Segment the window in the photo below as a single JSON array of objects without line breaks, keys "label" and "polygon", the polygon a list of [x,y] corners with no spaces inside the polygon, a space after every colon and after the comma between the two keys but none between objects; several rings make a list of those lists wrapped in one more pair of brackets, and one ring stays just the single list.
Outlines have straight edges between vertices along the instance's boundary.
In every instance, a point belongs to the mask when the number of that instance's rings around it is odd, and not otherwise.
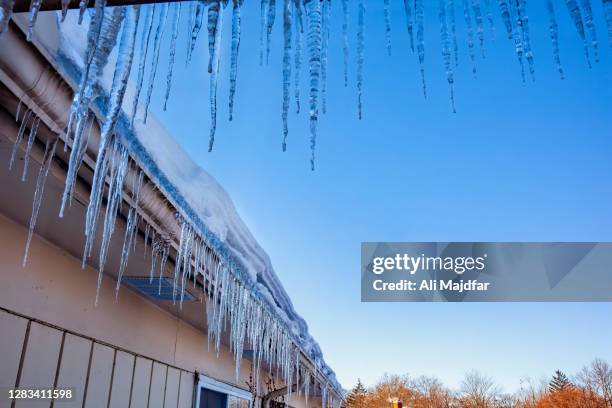
[{"label": "window", "polygon": [[245,390],[239,388],[213,379],[204,375],[200,374],[198,379],[196,401],[195,408],[249,408],[252,398],[252,394]]}]

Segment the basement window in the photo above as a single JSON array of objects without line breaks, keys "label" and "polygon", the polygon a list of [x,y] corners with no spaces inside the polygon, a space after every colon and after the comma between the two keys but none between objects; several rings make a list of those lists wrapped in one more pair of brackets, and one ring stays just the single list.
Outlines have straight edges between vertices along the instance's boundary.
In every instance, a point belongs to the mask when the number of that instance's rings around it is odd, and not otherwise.
[{"label": "basement window", "polygon": [[253,395],[249,392],[242,389],[222,382],[200,374],[198,379],[196,399],[196,408],[249,408]]}]

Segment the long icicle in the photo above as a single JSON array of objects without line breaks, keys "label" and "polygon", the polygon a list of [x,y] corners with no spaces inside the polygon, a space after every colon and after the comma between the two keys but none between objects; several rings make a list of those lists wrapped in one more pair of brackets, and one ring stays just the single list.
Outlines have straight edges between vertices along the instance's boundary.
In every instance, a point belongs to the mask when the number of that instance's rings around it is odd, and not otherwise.
[{"label": "long icicle", "polygon": [[593,14],[592,9],[591,0],[581,0],[582,8],[584,12],[584,22],[587,29],[591,38],[593,49],[595,63],[599,62],[599,55],[597,35],[595,25],[593,19]]},{"label": "long icicle", "polygon": [[222,13],[220,13],[220,1],[214,1],[209,5],[208,12],[208,22],[209,44],[210,60],[209,64],[210,80],[210,95],[211,117],[211,122],[208,151],[211,152],[214,144],[216,129],[217,107],[217,95],[218,79],[220,60],[221,35],[222,31]]},{"label": "long icicle", "polygon": [[419,61],[421,76],[423,92],[425,99],[427,96],[425,77],[425,51],[424,28],[424,5],[423,0],[415,0],[415,19],[417,27],[417,50]]},{"label": "long icicle", "polygon": [[30,246],[42,201],[47,176],[52,163],[59,137],[55,133],[46,141],[45,150],[38,175],[36,185],[32,207],[32,211],[29,223],[28,234],[24,251],[22,266],[26,266]]},{"label": "long icicle", "polygon": [[411,51],[414,52],[414,43],[413,26],[413,22],[412,11],[410,5],[411,2],[414,2],[411,0],[404,0],[404,8],[406,21],[406,25],[409,37]]},{"label": "long icicle", "polygon": [[454,65],[458,67],[458,42],[456,34],[456,23],[455,4],[454,0],[448,0],[447,7],[447,11],[450,28],[450,34],[452,38],[452,44],[454,61]]},{"label": "long icicle", "polygon": [[15,0],[2,0],[0,3],[0,38],[7,30],[9,21],[12,17]]},{"label": "long icicle", "polygon": [[349,21],[348,0],[342,0],[343,21],[342,24],[343,46],[343,51],[344,73],[344,86],[347,87],[348,85],[348,75],[349,53],[348,26]]},{"label": "long icicle", "polygon": [[32,117],[36,117],[29,108],[24,114],[23,118],[16,137],[13,147],[9,164],[9,170],[11,170],[15,160],[18,151],[27,127],[27,125]]},{"label": "long icicle", "polygon": [[40,118],[35,118],[30,129],[26,150],[24,156],[24,162],[22,176],[22,181],[26,180],[27,173],[31,152],[38,130],[40,122]]},{"label": "long icicle", "polygon": [[268,0],[268,12],[266,21],[267,25],[266,36],[266,64],[268,64],[269,60],[271,40],[271,37],[276,15],[276,0]]},{"label": "long icicle", "polygon": [[391,55],[391,17],[390,4],[390,0],[384,0],[384,5],[383,7],[385,23],[385,32],[386,46],[388,54],[389,55]]},{"label": "long icicle", "polygon": [[449,85],[450,91],[451,106],[454,113],[456,112],[455,105],[453,84],[454,80],[451,58],[451,48],[449,36],[446,7],[446,0],[439,0],[439,10],[440,32],[442,47],[442,53],[447,79]]},{"label": "long icicle", "polygon": [[291,57],[292,27],[291,23],[292,19],[292,0],[283,0],[283,40],[284,44],[283,49],[283,65],[282,69],[283,81],[283,96],[282,111],[283,133],[282,150],[286,152],[288,132],[288,117],[290,96],[291,76]]},{"label": "long icicle", "polygon": [[519,27],[521,32],[523,47],[525,58],[527,60],[532,80],[535,80],[535,67],[534,63],[533,52],[531,48],[530,31],[529,32],[528,18],[526,0],[516,0],[517,18],[517,24]]},{"label": "long icicle", "polygon": [[357,55],[357,79],[358,101],[358,119],[361,120],[363,115],[363,100],[362,102],[363,94],[363,72],[365,60],[365,12],[366,12],[364,0],[359,0],[358,7]]},{"label": "long icicle", "polygon": [[233,0],[232,19],[232,36],[231,51],[230,74],[229,112],[229,120],[232,121],[233,117],[234,100],[236,91],[238,66],[238,59],[241,36],[241,9],[243,0]]},{"label": "long icicle", "polygon": [[[523,57],[524,55],[524,50],[522,37],[522,33],[520,27],[517,27],[512,29],[513,40],[515,45],[515,49],[518,61],[520,66],[521,72],[521,78],[524,85],[525,82],[525,73]],[[513,4],[514,0],[511,0],[509,10],[511,17],[511,22],[513,13],[518,15],[518,10],[516,10]],[[518,23],[518,17],[517,20]]]},{"label": "long icicle", "polygon": [[474,39],[472,23],[470,11],[468,4],[468,0],[463,0],[463,6],[464,18],[467,32],[468,50],[470,59],[472,63],[472,72],[474,79],[476,76],[477,71],[476,66],[474,46]]},{"label": "long icicle", "polygon": [[27,38],[26,36],[27,41],[31,41],[33,34],[33,30],[36,23],[39,11],[42,4],[42,0],[32,0],[30,5],[29,14],[28,25]]},{"label": "long icicle", "polygon": [[[124,29],[116,69],[110,93],[110,104],[102,125],[98,150],[90,195],[90,199],[87,209],[85,231],[86,239],[83,256],[82,267],[91,254],[98,220],[109,162],[108,154],[110,150],[114,151],[112,136],[121,107],[127,84],[133,53],[129,51],[129,42],[136,34],[134,30],[129,37],[129,30]],[[140,8],[136,8],[129,13],[127,26],[138,25],[133,23]],[[119,29],[115,24],[109,24],[109,30],[103,30],[106,35],[112,35],[116,36]],[[121,7],[114,7],[112,21],[117,21],[121,15]]]},{"label": "long icicle", "polygon": [[146,100],[144,108],[144,115],[143,120],[145,124],[148,116],[148,109],[151,101],[159,59],[161,44],[166,22],[169,5],[168,3],[162,3],[159,19],[154,40],[154,52],[151,63],[151,70],[149,76],[149,82]]},{"label": "long icicle", "polygon": [[315,164],[315,155],[317,134],[318,122],[318,98],[320,77],[321,65],[321,43],[322,39],[321,26],[321,22],[322,18],[320,0],[309,0],[305,5],[307,10],[308,22],[308,42],[309,64],[310,81],[309,104],[310,140],[311,158],[310,160],[311,168],[314,172]]},{"label": "long icicle", "polygon": [[323,0],[321,9],[322,17],[322,29],[321,52],[321,106],[323,115],[327,113],[327,82],[328,60],[330,33],[331,5],[331,0]]},{"label": "long icicle", "polygon": [[554,7],[552,0],[547,0],[547,8],[549,15],[549,29],[553,51],[553,54],[557,69],[559,72],[561,79],[564,79],[564,74],[560,59],[560,55],[558,37],[558,27]]},{"label": "long icicle", "polygon": [[260,66],[263,66],[264,58],[264,47],[266,42],[267,34],[267,20],[268,4],[269,0],[261,0],[260,11],[261,14],[260,19],[260,27],[259,56],[260,56],[259,60]]},{"label": "long icicle", "polygon": [[93,17],[90,22],[87,37],[87,46],[84,61],[84,68],[78,88],[73,97],[66,132],[66,139],[64,143],[64,150],[67,150],[71,133],[73,136],[72,149],[70,153],[65,185],[60,208],[59,216],[63,217],[66,206],[72,196],[73,186],[76,180],[76,176],[81,164],[79,160],[83,157],[79,154],[86,149],[87,141],[84,141],[85,126],[89,119],[89,105],[94,95],[94,87],[108,61],[108,57],[115,44],[119,25],[115,25],[114,13],[105,13],[106,0],[96,0]]},{"label": "long icicle", "polygon": [[576,0],[565,0],[566,5],[576,28],[580,37],[583,42],[584,53],[587,60],[588,67],[591,68],[590,56],[589,55],[588,44],[586,38],[582,15],[580,9]]},{"label": "long icicle", "polygon": [[505,27],[506,28],[507,38],[511,40],[513,37],[513,28],[508,1],[509,0],[498,0],[498,6],[500,10],[501,17]]},{"label": "long icicle", "polygon": [[195,12],[193,19],[193,25],[191,29],[190,37],[190,41],[187,54],[186,65],[191,61],[191,57],[196,44],[199,33],[203,24],[203,20],[205,12],[206,6],[206,2],[203,0],[199,0],[196,7]]},{"label": "long icicle", "polygon": [[481,50],[482,57],[485,57],[484,32],[484,24],[480,0],[471,0],[472,9],[474,14],[474,20],[476,24],[476,31],[480,46]]},{"label": "long icicle", "polygon": [[180,18],[181,10],[181,2],[177,2],[174,8],[174,13],[172,26],[173,26],[170,48],[170,52],[168,69],[166,77],[166,88],[163,107],[164,111],[167,109],[167,102],[169,98],[172,83],[173,69],[175,61],[177,40],[179,29]]},{"label": "long icicle", "polygon": [[302,60],[303,15],[303,11],[301,5],[301,0],[294,0],[295,15],[296,23],[294,25],[296,29],[295,53],[294,58],[295,69],[294,90],[296,109],[296,113],[300,114],[300,87],[299,89]]},{"label": "long icicle", "polygon": [[496,35],[495,26],[493,16],[491,9],[490,0],[484,0],[484,5],[485,11],[487,18],[490,31],[492,40],[495,41]]},{"label": "long icicle", "polygon": [[141,40],[140,60],[139,63],[135,94],[132,104],[131,115],[131,124],[133,125],[135,119],[138,103],[144,80],[145,69],[150,39],[153,25],[153,20],[155,15],[156,5],[155,3],[146,7],[146,12],[143,26],[143,30]]}]

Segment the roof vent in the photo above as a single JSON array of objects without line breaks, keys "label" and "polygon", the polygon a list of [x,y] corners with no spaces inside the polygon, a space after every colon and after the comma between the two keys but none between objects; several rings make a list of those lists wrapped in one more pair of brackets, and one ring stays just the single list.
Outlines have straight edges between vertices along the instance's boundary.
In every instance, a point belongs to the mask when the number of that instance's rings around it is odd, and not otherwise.
[{"label": "roof vent", "polygon": [[[152,299],[162,301],[173,301],[173,280],[168,277],[154,277],[152,280],[148,277],[135,277],[124,277],[121,281],[127,284],[138,292]],[[183,301],[194,301],[195,297],[185,290]],[[180,300],[180,287],[177,289],[176,300]]]}]

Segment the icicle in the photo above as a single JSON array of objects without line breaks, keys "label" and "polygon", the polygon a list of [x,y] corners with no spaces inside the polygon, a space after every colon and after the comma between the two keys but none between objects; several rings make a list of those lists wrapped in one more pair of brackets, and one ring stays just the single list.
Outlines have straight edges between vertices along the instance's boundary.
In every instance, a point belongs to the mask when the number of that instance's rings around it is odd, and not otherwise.
[{"label": "icicle", "polygon": [[100,246],[100,251],[98,277],[97,284],[95,305],[97,306],[99,299],[99,294],[109,246],[111,237],[115,228],[117,212],[122,199],[123,185],[128,163],[128,152],[120,143],[115,140],[110,159],[111,163],[110,183],[108,193],[108,197],[104,219],[102,240]]},{"label": "icicle", "polygon": [[233,115],[234,99],[236,90],[237,76],[238,59],[241,35],[241,12],[242,0],[233,0],[232,19],[232,41],[231,50],[230,83],[229,108],[229,120],[233,120]]},{"label": "icicle", "polygon": [[[132,56],[124,46],[119,55],[116,70],[111,89],[110,105],[102,126],[91,191],[86,217],[85,233],[86,237],[82,265],[84,267],[86,260],[90,255],[95,235],[102,199],[109,161],[108,156],[109,146],[115,152],[111,138],[112,134],[121,106],[129,73],[129,67],[131,63]],[[120,7],[114,7],[108,25],[106,17],[101,36],[102,40],[106,44],[105,37],[116,38],[119,29],[119,25],[126,10]],[[106,50],[104,54],[107,58],[111,48],[101,47]],[[134,19],[130,16],[129,20]]]},{"label": "icicle", "polygon": [[553,52],[554,59],[561,78],[564,79],[564,74],[560,59],[559,45],[558,40],[558,27],[557,23],[553,4],[552,0],[547,0],[547,7],[549,15],[549,30],[552,44]]},{"label": "icicle", "polygon": [[384,8],[385,28],[385,32],[386,44],[388,55],[391,55],[391,19],[390,4],[390,0],[384,0]]},{"label": "icicle", "polygon": [[411,50],[414,52],[414,46],[413,29],[412,14],[411,10],[410,5],[411,0],[404,0],[404,5],[406,20],[407,30],[409,35],[410,43]]},{"label": "icicle", "polygon": [[415,0],[415,19],[417,27],[417,51],[419,59],[420,68],[422,83],[424,97],[427,97],[426,89],[424,64],[425,60],[425,53],[424,30],[424,5],[423,0]]},{"label": "icicle", "polygon": [[480,2],[480,0],[471,0],[472,9],[474,14],[474,19],[476,24],[477,30],[477,37],[478,37],[481,50],[482,57],[485,58],[484,34],[484,26],[482,12]]},{"label": "icicle", "polygon": [[470,11],[468,4],[468,0],[463,0],[463,4],[464,18],[466,26],[467,34],[468,47],[470,59],[472,62],[472,73],[475,78],[476,76],[476,66],[474,48],[474,38],[471,18]]},{"label": "icicle", "polygon": [[166,88],[164,100],[164,105],[163,109],[166,110],[170,92],[172,80],[173,68],[175,60],[176,52],[176,44],[178,35],[180,18],[181,10],[181,2],[177,2],[174,8],[175,9],[173,21],[173,29],[170,48],[170,57],[167,75],[166,78]]},{"label": "icicle", "polygon": [[283,135],[282,148],[286,152],[288,131],[288,118],[290,94],[291,62],[291,33],[292,29],[291,22],[292,18],[291,9],[291,0],[283,0],[283,37],[284,41],[283,52],[283,67],[282,71],[283,75],[283,109],[282,113],[283,129]]},{"label": "icicle", "polygon": [[439,10],[440,32],[442,47],[442,54],[448,82],[450,90],[451,105],[454,113],[456,111],[455,106],[453,85],[454,81],[451,59],[451,53],[447,20],[446,17],[446,7],[445,0],[439,0]]},{"label": "icicle", "polygon": [[519,25],[522,36],[522,41],[524,53],[526,59],[528,63],[529,68],[532,79],[535,80],[535,70],[533,57],[533,53],[531,48],[529,27],[528,22],[528,17],[526,9],[526,0],[516,0],[517,18],[517,24]]},{"label": "icicle", "polygon": [[492,39],[495,40],[496,35],[494,22],[493,15],[491,11],[491,9],[490,0],[484,0],[485,10],[487,17],[489,27]]},{"label": "icicle", "polygon": [[149,76],[149,82],[146,101],[144,108],[144,116],[143,121],[146,123],[150,103],[155,82],[155,78],[158,64],[162,39],[167,18],[167,13],[169,6],[168,2],[161,5],[161,10],[154,40],[154,52],[151,63],[151,70]]},{"label": "icicle", "polygon": [[365,59],[365,5],[364,0],[359,0],[358,7],[358,20],[357,43],[357,78],[358,100],[358,117],[360,121],[362,118],[362,104],[363,82],[363,71]]},{"label": "icicle", "polygon": [[80,0],[79,5],[79,12],[78,23],[79,25],[82,24],[82,21],[88,6],[89,0]]},{"label": "icicle", "polygon": [[259,46],[260,50],[260,66],[263,66],[264,56],[264,45],[266,41],[267,33],[267,14],[268,4],[269,0],[261,0],[261,4],[260,29],[260,42]]},{"label": "icicle", "polygon": [[308,18],[308,39],[309,65],[310,79],[309,110],[310,126],[311,170],[314,170],[315,164],[315,154],[318,120],[318,104],[319,82],[320,82],[322,37],[321,28],[322,20],[320,0],[310,0],[305,4]]},{"label": "icicle", "polygon": [[61,22],[64,22],[67,15],[69,4],[70,6],[70,0],[61,0]]},{"label": "icicle", "polygon": [[[209,41],[210,61],[209,65],[210,79],[210,95],[211,117],[211,124],[209,142],[209,147],[208,152],[212,151],[216,130],[217,102],[217,93],[218,77],[220,61],[222,25],[222,13],[219,12],[220,2],[215,1],[210,4],[208,11],[208,21]],[[211,47],[212,40],[212,49]]]},{"label": "icicle", "polygon": [[208,66],[208,73],[212,73],[213,67],[213,62],[215,59],[215,57],[217,34],[220,10],[220,1],[212,1],[208,9],[208,21],[207,25],[208,31],[209,61]]},{"label": "icicle", "polygon": [[196,14],[196,1],[189,1],[189,8],[187,12],[189,19],[187,26],[187,32],[186,39],[187,37],[186,55],[185,66],[187,67],[189,60],[191,48],[191,35],[194,28],[196,19],[195,20]]},{"label": "icicle", "polygon": [[26,178],[32,147],[37,134],[38,129],[40,122],[40,118],[35,118],[30,129],[27,145],[24,157],[24,163],[22,175],[22,182],[24,182]]},{"label": "icicle", "polygon": [[506,29],[508,39],[513,39],[513,27],[508,2],[508,0],[498,0],[498,4],[503,22]]},{"label": "icicle", "polygon": [[295,17],[297,21],[295,25],[296,29],[296,44],[294,60],[295,66],[295,78],[294,91],[296,106],[296,113],[299,114],[300,112],[300,87],[299,89],[301,67],[302,63],[302,44],[303,22],[302,15],[301,0],[294,0],[295,10],[296,10]]},{"label": "icicle", "polygon": [[586,57],[588,66],[591,68],[591,65],[588,48],[588,44],[586,38],[582,16],[578,5],[576,0],[565,0],[566,5],[570,13],[572,19],[575,25],[579,35],[583,42],[585,57]]},{"label": "icicle", "polygon": [[128,213],[127,222],[122,250],[115,291],[115,298],[117,299],[121,281],[127,266],[130,250],[135,242],[138,228],[137,219],[138,219],[139,203],[139,198],[140,192],[143,182],[143,172],[139,171],[138,177],[135,177],[132,182],[131,193],[131,205]]},{"label": "icicle", "polygon": [[327,73],[330,31],[331,5],[331,0],[322,0],[322,30],[321,53],[321,101],[322,113],[326,115],[327,109]]},{"label": "icicle", "polygon": [[607,26],[608,36],[610,46],[612,46],[612,0],[602,0],[602,5],[604,9],[604,13]]},{"label": "icicle", "polygon": [[186,65],[187,66],[188,62],[191,61],[191,57],[200,31],[203,23],[204,12],[206,7],[206,3],[204,0],[200,0],[197,5],[194,17],[193,27],[191,31],[190,44],[188,50]]},{"label": "icicle", "polygon": [[28,24],[27,41],[31,41],[34,27],[36,23],[37,18],[40,8],[42,4],[42,0],[32,0],[30,6]]},{"label": "icicle", "polygon": [[136,114],[138,102],[143,85],[146,61],[148,53],[149,43],[153,25],[153,19],[155,14],[156,4],[147,7],[143,26],[143,30],[141,38],[141,50],[138,71],[135,93],[135,96],[132,102],[131,119],[131,125],[133,125]]},{"label": "icicle", "polygon": [[584,22],[591,38],[592,42],[594,57],[596,63],[599,62],[599,56],[597,36],[595,26],[593,20],[593,16],[591,2],[590,0],[581,0],[582,8],[584,12]]},{"label": "icicle", "polygon": [[269,59],[270,50],[271,36],[275,20],[276,12],[276,0],[269,0],[268,7],[268,13],[266,21],[267,25],[266,38],[266,64],[268,63]]},{"label": "icicle", "polygon": [[456,33],[456,24],[455,9],[455,5],[454,0],[448,0],[447,7],[448,17],[450,25],[450,30],[452,39],[452,43],[454,60],[454,65],[458,67],[458,43]]},{"label": "icicle", "polygon": [[18,150],[23,138],[27,125],[27,124],[32,116],[32,112],[29,108],[24,114],[23,118],[14,143],[11,156],[9,163],[9,170],[11,170]]},{"label": "icicle", "polygon": [[10,18],[12,17],[15,0],[0,0],[0,37],[7,31]]},{"label": "icicle", "polygon": [[343,47],[344,69],[344,86],[347,87],[348,85],[348,74],[349,52],[348,29],[349,14],[348,9],[348,0],[342,0],[343,20],[342,26],[343,40]]},{"label": "icicle", "polygon": [[45,150],[37,179],[35,192],[33,200],[32,211],[29,223],[28,234],[26,242],[22,264],[23,268],[26,265],[31,241],[41,205],[44,192],[45,183],[55,152],[58,140],[58,136],[54,134],[46,141]]},{"label": "icicle", "polygon": [[[521,78],[523,83],[525,83],[525,75],[523,58],[524,52],[522,36],[521,28],[517,27],[517,29],[512,29],[513,38],[515,45],[515,49],[520,66],[521,70]],[[518,15],[518,10],[513,10],[512,1],[509,8],[510,13],[514,13]],[[517,23],[519,20],[517,17]]]}]

